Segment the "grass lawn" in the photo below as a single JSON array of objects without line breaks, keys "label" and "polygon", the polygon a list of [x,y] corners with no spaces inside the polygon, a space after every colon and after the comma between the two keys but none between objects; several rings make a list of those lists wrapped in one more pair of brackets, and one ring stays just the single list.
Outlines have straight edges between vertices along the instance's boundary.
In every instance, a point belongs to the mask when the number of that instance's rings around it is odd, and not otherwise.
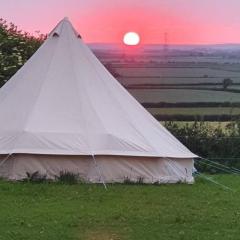
[{"label": "grass lawn", "polygon": [[0,181],[0,240],[26,240],[30,239],[59,240],[77,239],[98,240],[135,239],[133,240],[148,239],[154,240],[159,239],[171,239],[198,240],[213,239],[240,239],[240,177],[231,175],[221,175],[212,177],[218,181],[233,188],[236,192],[227,191],[213,184],[199,179],[195,185],[178,184],[174,185],[108,185],[107,191],[100,185],[63,185],[55,183],[44,183],[40,184],[26,183],[11,183]]}]

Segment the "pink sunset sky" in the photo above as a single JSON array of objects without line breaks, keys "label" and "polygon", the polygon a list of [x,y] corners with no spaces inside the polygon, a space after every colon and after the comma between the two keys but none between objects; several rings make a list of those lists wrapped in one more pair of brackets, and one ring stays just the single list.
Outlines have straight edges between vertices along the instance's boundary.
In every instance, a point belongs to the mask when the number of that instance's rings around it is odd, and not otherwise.
[{"label": "pink sunset sky", "polygon": [[21,29],[33,33],[38,30],[42,33],[48,33],[63,17],[68,16],[76,28],[83,37],[86,42],[121,42],[124,33],[130,31],[134,31],[139,33],[144,44],[157,43],[164,43],[164,33],[168,32],[168,40],[170,44],[204,44],[227,43],[240,43],[240,0],[0,0],[1,17],[16,24]]}]

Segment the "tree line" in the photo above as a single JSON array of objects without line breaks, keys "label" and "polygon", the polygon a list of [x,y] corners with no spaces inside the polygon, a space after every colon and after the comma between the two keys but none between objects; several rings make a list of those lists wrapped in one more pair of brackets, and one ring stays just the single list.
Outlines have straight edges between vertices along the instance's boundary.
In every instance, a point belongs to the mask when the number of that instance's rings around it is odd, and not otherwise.
[{"label": "tree line", "polygon": [[46,37],[45,35],[38,33],[34,36],[26,32],[19,30],[17,26],[12,23],[7,23],[7,21],[1,18],[0,21],[0,87],[6,83],[6,81],[10,79],[17,71],[36,51],[41,45]]}]

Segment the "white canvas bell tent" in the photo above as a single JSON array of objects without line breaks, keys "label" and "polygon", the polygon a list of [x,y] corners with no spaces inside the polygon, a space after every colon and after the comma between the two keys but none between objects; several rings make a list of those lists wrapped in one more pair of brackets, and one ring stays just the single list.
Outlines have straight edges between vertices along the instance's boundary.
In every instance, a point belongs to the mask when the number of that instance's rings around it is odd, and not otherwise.
[{"label": "white canvas bell tent", "polygon": [[26,172],[32,173],[37,171],[42,174],[46,174],[49,178],[53,178],[61,171],[65,171],[77,173],[82,177],[91,182],[121,182],[128,178],[134,181],[141,177],[146,182],[192,182],[193,158],[198,157],[186,148],[143,108],[104,67],[84,43],[80,36],[66,17],[57,25],[40,48],[31,58],[0,90],[0,176],[10,179],[21,179],[26,177]]}]

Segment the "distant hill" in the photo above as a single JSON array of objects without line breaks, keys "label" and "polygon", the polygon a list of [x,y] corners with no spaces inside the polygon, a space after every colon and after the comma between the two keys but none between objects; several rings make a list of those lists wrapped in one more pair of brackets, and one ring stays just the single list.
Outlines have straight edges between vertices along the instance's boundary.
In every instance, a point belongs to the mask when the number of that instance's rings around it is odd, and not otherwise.
[{"label": "distant hill", "polygon": [[[168,48],[174,50],[181,50],[185,51],[188,50],[192,51],[197,50],[219,50],[224,51],[235,50],[239,51],[240,49],[240,43],[235,43],[237,44],[216,44],[196,45],[191,44],[181,45],[172,44],[174,45],[168,45]],[[96,50],[117,50],[121,49],[123,45],[119,43],[88,43],[88,45],[91,49]],[[163,44],[145,44],[138,47],[142,49],[143,50],[161,50],[166,46]]]}]

